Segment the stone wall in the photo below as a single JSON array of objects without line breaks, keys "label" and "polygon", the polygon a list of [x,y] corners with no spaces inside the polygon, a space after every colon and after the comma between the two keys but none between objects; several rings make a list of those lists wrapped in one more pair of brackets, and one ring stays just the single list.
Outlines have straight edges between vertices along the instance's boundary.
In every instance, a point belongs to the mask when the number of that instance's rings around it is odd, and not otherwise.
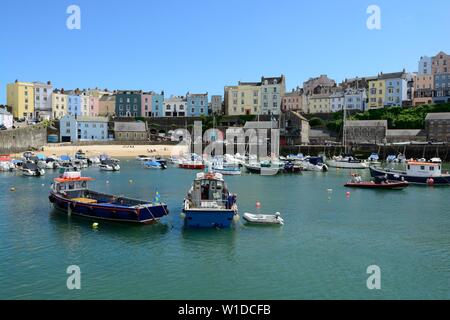
[{"label": "stone wall", "polygon": [[47,143],[47,129],[43,126],[38,125],[34,126],[30,126],[21,128],[0,131],[0,154],[4,154],[17,153],[29,150],[30,149],[37,149],[43,146]]}]

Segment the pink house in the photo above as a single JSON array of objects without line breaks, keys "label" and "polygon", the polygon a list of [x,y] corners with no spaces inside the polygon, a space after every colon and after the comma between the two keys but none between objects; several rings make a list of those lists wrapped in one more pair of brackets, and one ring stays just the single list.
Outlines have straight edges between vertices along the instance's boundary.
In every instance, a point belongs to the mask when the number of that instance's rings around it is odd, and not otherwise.
[{"label": "pink house", "polygon": [[144,117],[151,117],[152,115],[152,96],[153,92],[143,92],[141,95],[141,116]]},{"label": "pink house", "polygon": [[89,116],[98,116],[99,114],[99,97],[89,96]]}]

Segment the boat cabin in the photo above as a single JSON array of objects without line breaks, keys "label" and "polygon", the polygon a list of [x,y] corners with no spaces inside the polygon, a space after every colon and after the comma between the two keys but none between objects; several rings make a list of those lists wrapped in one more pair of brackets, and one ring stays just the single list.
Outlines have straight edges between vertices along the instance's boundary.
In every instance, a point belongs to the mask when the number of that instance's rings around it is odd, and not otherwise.
[{"label": "boat cabin", "polygon": [[441,176],[441,163],[439,162],[435,162],[413,161],[408,161],[406,165],[406,169],[407,175],[413,176],[426,177],[434,177]]},{"label": "boat cabin", "polygon": [[66,195],[70,193],[78,192],[79,193],[87,189],[87,182],[95,179],[87,177],[81,177],[81,172],[64,172],[59,178],[55,178],[52,187],[53,191],[57,193]]},{"label": "boat cabin", "polygon": [[230,204],[232,199],[229,199],[230,195],[227,188],[226,184],[221,173],[205,173],[201,172],[203,173],[198,173],[194,181],[191,192],[190,197],[193,207],[200,208],[224,208],[228,209],[232,207]]}]

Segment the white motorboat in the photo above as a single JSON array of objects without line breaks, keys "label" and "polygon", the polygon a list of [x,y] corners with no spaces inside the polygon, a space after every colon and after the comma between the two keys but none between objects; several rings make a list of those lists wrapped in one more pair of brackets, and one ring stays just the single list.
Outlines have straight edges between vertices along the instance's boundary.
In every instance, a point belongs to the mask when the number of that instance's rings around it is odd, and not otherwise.
[{"label": "white motorboat", "polygon": [[112,159],[106,159],[108,160],[103,160],[99,166],[100,170],[107,171],[119,171],[120,169],[120,164],[119,166],[118,160]]},{"label": "white motorboat", "polygon": [[88,164],[95,165],[100,164],[101,162],[99,157],[95,156],[91,157],[89,157],[88,160]]},{"label": "white motorboat", "polygon": [[27,162],[23,165],[21,170],[23,175],[28,176],[41,176],[45,174],[45,170],[41,168],[39,168],[37,164],[32,162]]},{"label": "white motorboat", "polygon": [[365,169],[369,168],[369,164],[366,162],[358,159],[352,156],[346,155],[348,156],[335,156],[331,159],[327,161],[328,166],[336,168],[349,169]]},{"label": "white motorboat", "polygon": [[315,157],[307,156],[301,161],[300,162],[304,170],[309,171],[325,172],[328,171],[328,167],[324,162],[322,157]]},{"label": "white motorboat", "polygon": [[138,155],[136,158],[136,160],[146,162],[151,161],[155,158],[154,157],[143,155]]},{"label": "white motorboat", "polygon": [[253,224],[266,225],[284,225],[284,220],[279,212],[278,212],[274,214],[260,214],[244,213],[243,218],[244,219],[249,223]]}]

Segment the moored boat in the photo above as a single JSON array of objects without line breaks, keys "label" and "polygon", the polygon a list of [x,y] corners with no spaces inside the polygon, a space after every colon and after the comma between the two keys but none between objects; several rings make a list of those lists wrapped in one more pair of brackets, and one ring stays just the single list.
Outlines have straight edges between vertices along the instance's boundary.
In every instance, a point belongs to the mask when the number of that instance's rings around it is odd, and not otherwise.
[{"label": "moored boat", "polygon": [[144,167],[148,169],[166,169],[167,167],[166,165],[157,161],[153,159],[150,160],[143,163]]},{"label": "moored boat", "polygon": [[113,159],[105,159],[107,160],[102,160],[99,166],[100,170],[107,171],[119,171],[120,169],[119,160]]},{"label": "moored boat", "polygon": [[356,158],[350,155],[344,155],[342,156],[336,156],[331,159],[327,161],[328,166],[336,168],[347,169],[367,169],[370,165],[366,162]]},{"label": "moored boat", "polygon": [[399,181],[389,180],[384,177],[375,177],[373,181],[362,181],[360,175],[354,174],[351,181],[347,182],[344,186],[349,187],[359,188],[372,189],[381,189],[400,190],[405,188],[409,186],[409,183],[406,181]]},{"label": "moored boat", "polygon": [[237,213],[236,195],[230,193],[224,180],[222,174],[209,172],[209,173],[202,172],[197,174],[192,186],[189,191],[184,201],[183,213],[185,226],[197,228],[227,228],[231,226],[234,220],[238,218]]},{"label": "moored boat", "polygon": [[37,177],[41,176],[45,174],[45,170],[39,167],[36,163],[32,162],[25,162],[22,167],[21,170],[23,175],[28,176],[37,176]]},{"label": "moored boat", "polygon": [[278,212],[274,214],[260,214],[244,213],[243,218],[243,219],[247,221],[247,223],[261,225],[284,225],[284,220],[279,212]]},{"label": "moored boat", "polygon": [[450,173],[442,173],[442,166],[441,162],[411,161],[406,161],[406,170],[400,170],[388,169],[375,166],[370,166],[370,172],[372,177],[385,177],[389,180],[406,181],[412,184],[427,185],[443,185],[450,186]]},{"label": "moored boat", "polygon": [[159,221],[159,219],[168,214],[167,204],[161,203],[157,203],[101,193],[88,189],[88,182],[94,179],[87,177],[81,177],[80,172],[74,171],[66,171],[60,177],[55,179],[50,192],[49,199],[55,208],[71,214],[89,218],[107,220],[119,222],[127,222],[141,224],[147,224]]}]

